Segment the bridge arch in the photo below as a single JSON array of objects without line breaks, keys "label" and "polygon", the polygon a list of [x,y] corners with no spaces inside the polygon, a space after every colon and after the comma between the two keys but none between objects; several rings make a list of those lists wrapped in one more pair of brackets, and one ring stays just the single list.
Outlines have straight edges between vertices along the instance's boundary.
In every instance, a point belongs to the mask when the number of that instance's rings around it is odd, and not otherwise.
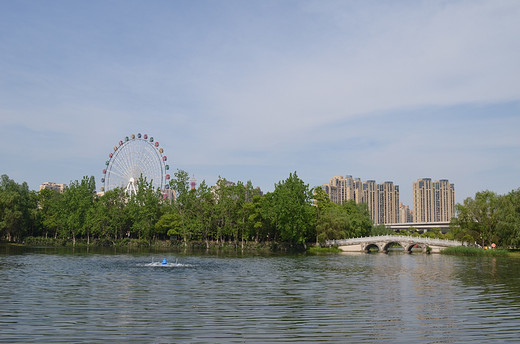
[{"label": "bridge arch", "polygon": [[373,248],[377,249],[378,252],[382,252],[382,249],[375,243],[368,243],[368,244],[364,246],[364,250],[366,253],[370,253],[370,250]]},{"label": "bridge arch", "polygon": [[407,244],[404,248],[405,252],[412,253],[412,250],[415,248],[419,248],[423,251],[421,252],[426,252],[427,250],[427,245],[423,243],[413,242],[409,243],[407,243]]},{"label": "bridge arch", "polygon": [[404,244],[398,241],[389,241],[385,243],[382,249],[382,252],[388,252],[389,248],[393,245],[395,244],[399,245],[402,249],[406,251],[406,245],[402,245]]}]

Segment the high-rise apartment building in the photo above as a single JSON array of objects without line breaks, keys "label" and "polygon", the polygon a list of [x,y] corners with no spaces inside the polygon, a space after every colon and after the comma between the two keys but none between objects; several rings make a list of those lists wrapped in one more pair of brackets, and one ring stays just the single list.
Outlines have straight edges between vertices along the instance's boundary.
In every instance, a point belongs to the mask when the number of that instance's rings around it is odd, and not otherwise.
[{"label": "high-rise apartment building", "polygon": [[368,180],[363,183],[363,197],[362,202],[367,204],[371,218],[374,224],[378,224],[380,217],[379,198],[377,185],[375,180]]},{"label": "high-rise apartment building", "polygon": [[422,178],[413,183],[413,219],[415,223],[426,222],[441,222],[450,221],[452,217],[455,217],[455,201],[454,184],[450,184],[448,180],[444,179],[437,181],[433,181],[429,178]]},{"label": "high-rise apartment building", "polygon": [[325,184],[323,187],[326,192],[333,203],[342,204],[349,200],[354,200],[358,203],[360,203],[363,197],[363,184],[359,178],[354,179],[352,176],[347,175],[346,177],[335,176],[329,180],[329,184]]},{"label": "high-rise apartment building", "polygon": [[408,223],[413,222],[413,213],[411,209],[410,209],[408,205],[404,205],[404,204],[400,202],[399,205],[399,223]]},{"label": "high-rise apartment building", "polygon": [[394,223],[399,223],[399,186],[395,185],[391,181],[387,181],[381,184],[378,184],[379,208],[379,220],[373,223],[385,224]]},{"label": "high-rise apartment building", "polygon": [[372,220],[375,224],[396,223],[399,221],[399,187],[391,182],[385,182],[381,184],[377,184],[374,180],[370,180],[363,182],[358,178],[347,175],[346,177],[336,176],[330,179],[328,184],[322,186],[333,203],[342,204],[347,201],[353,200],[357,203],[366,203]]}]

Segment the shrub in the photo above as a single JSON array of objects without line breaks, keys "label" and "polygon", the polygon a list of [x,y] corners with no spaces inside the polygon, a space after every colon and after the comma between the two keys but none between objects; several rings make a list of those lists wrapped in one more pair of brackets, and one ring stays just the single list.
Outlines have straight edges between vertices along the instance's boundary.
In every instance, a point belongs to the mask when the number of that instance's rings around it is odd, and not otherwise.
[{"label": "shrub", "polygon": [[445,249],[440,252],[443,254],[451,255],[472,256],[506,256],[510,253],[507,250],[499,249],[486,250],[479,248],[463,246],[459,246],[455,247],[450,247]]}]

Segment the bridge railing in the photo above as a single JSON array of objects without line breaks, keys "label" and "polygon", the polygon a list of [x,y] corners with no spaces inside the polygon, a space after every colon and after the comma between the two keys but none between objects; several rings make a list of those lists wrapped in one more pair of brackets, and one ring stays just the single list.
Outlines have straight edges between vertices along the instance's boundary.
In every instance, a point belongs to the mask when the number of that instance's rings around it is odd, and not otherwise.
[{"label": "bridge railing", "polygon": [[392,235],[382,235],[380,236],[362,237],[346,239],[330,240],[326,241],[326,245],[331,246],[342,246],[359,244],[364,243],[387,242],[398,242],[402,241],[419,243],[424,244],[435,246],[461,246],[462,242],[452,240],[444,239],[428,238],[412,236]]}]

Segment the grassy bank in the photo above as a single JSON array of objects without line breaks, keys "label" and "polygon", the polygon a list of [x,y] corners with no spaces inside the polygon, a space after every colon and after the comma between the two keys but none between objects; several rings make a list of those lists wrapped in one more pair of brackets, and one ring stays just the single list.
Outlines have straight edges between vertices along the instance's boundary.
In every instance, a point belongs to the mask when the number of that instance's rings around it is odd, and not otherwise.
[{"label": "grassy bank", "polygon": [[480,248],[461,246],[456,247],[450,247],[445,249],[441,251],[441,254],[451,255],[468,256],[488,256],[492,257],[503,256],[509,256],[509,250],[497,249],[485,250]]}]

